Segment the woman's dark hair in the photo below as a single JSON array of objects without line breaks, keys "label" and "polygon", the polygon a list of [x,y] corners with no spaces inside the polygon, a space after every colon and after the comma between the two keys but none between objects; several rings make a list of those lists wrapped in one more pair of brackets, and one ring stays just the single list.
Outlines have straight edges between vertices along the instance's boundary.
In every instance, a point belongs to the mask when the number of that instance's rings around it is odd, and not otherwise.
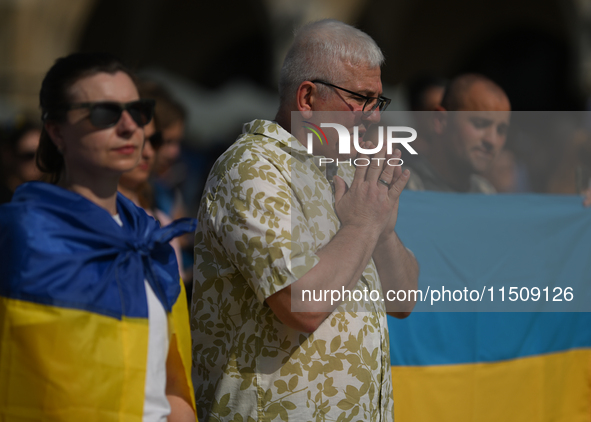
[{"label": "woman's dark hair", "polygon": [[[64,107],[68,105],[71,100],[68,96],[68,91],[75,82],[82,78],[94,75],[98,73],[105,73],[114,74],[118,72],[124,72],[135,81],[134,75],[120,60],[108,53],[75,53],[65,57],[57,59],[55,63],[48,71],[42,83],[40,94],[40,104],[43,122],[51,121],[60,122],[64,121],[66,114]],[[36,157],[36,165],[45,174],[48,182],[55,184],[59,181],[64,169],[64,162],[63,157],[51,139],[45,127],[43,127]]]}]

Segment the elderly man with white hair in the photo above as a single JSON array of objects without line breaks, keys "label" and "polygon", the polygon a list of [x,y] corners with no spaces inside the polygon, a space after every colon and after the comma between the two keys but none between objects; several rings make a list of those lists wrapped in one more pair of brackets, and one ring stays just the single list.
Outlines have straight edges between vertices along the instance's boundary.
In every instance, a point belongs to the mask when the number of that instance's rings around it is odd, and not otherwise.
[{"label": "elderly man with white hair", "polygon": [[[199,213],[200,225],[195,235],[194,287],[191,308],[191,323],[193,339],[193,373],[199,421],[252,421],[265,420],[300,421],[323,420],[394,420],[385,290],[416,289],[419,268],[411,252],[403,246],[395,232],[399,196],[410,174],[385,162],[401,157],[398,149],[388,156],[385,151],[375,154],[381,160],[371,160],[365,155],[340,156],[336,142],[325,142],[315,145],[313,155],[307,147],[305,128],[291,120],[296,117],[313,121],[316,112],[339,111],[340,124],[359,135],[359,143],[368,149],[373,146],[362,138],[369,125],[377,123],[389,100],[382,96],[380,67],[384,56],[369,35],[339,21],[325,20],[303,26],[297,33],[283,64],[279,82],[280,106],[275,121],[255,120],[245,125],[243,134],[217,161],[208,178]],[[410,313],[412,305],[388,313],[402,319]],[[362,158],[372,165],[354,167],[346,158]],[[342,165],[332,166],[326,163],[339,157]]]}]

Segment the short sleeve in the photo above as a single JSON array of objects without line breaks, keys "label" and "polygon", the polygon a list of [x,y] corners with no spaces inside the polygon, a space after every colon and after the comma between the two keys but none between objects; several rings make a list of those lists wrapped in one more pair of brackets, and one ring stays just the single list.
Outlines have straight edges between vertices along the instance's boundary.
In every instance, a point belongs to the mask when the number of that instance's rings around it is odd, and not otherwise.
[{"label": "short sleeve", "polygon": [[210,204],[209,214],[212,219],[214,235],[229,259],[254,291],[259,301],[263,301],[273,294],[295,282],[317,264],[319,259],[315,252],[315,240],[308,226],[304,212],[291,186],[290,172],[282,171],[267,160],[255,158],[240,162],[227,171],[221,179],[214,199]]}]

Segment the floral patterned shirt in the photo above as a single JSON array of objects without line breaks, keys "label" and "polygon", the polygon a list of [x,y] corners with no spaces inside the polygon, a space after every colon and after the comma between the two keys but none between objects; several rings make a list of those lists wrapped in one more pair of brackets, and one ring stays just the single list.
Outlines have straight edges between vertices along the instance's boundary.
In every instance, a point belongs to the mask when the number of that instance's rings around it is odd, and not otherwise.
[{"label": "floral patterned shirt", "polygon": [[[314,333],[306,334],[287,327],[275,315],[265,301],[269,296],[295,282],[320,260],[315,252],[328,243],[338,230],[340,224],[334,209],[334,196],[325,171],[298,141],[275,122],[256,120],[245,125],[243,134],[217,161],[208,178],[199,213],[199,226],[195,235],[194,285],[191,308],[191,325],[193,341],[193,375],[199,420],[203,422],[220,420],[237,422],[258,421],[393,421],[393,405],[387,320],[383,302],[343,302],[328,316]],[[374,263],[371,259],[355,289],[382,290]],[[338,174],[351,184],[354,167],[340,164]]]}]

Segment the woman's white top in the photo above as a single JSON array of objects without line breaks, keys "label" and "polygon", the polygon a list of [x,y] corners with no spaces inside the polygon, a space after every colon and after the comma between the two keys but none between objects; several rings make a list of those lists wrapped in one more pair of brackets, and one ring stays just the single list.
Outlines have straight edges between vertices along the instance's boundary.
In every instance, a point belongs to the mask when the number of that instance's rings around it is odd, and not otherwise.
[{"label": "woman's white top", "polygon": [[[167,418],[171,411],[170,405],[166,396],[166,362],[169,348],[168,325],[166,312],[147,280],[144,280],[146,291],[148,306],[149,334],[148,340],[147,361],[145,388],[145,395],[143,417],[143,422],[166,422]],[[123,226],[120,216],[117,214],[111,217],[121,226]]]}]

